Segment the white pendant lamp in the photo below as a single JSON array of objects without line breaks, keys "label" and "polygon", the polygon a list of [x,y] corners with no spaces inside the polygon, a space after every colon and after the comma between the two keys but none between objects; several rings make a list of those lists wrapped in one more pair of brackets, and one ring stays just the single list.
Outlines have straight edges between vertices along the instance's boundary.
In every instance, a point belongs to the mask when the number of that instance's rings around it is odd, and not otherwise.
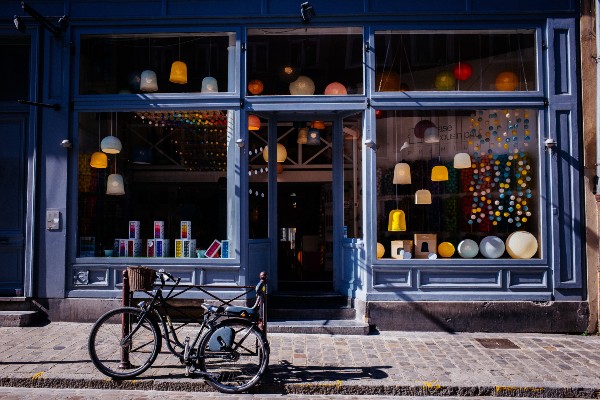
[{"label": "white pendant lamp", "polygon": [[395,165],[393,179],[393,184],[411,184],[411,180],[410,165],[407,163],[402,162]]},{"label": "white pendant lamp", "polygon": [[309,128],[311,129],[308,129],[307,145],[310,145],[315,146],[320,145],[321,142],[320,137],[320,132],[318,129],[314,128]]},{"label": "white pendant lamp", "polygon": [[215,93],[219,91],[218,89],[218,85],[217,80],[213,77],[207,76],[209,77],[206,77],[202,80],[201,93]]},{"label": "white pendant lamp", "polygon": [[471,163],[471,159],[469,154],[467,153],[457,153],[454,157],[453,165],[455,169],[463,169],[470,168],[472,164]]},{"label": "white pendant lamp", "polygon": [[155,72],[151,70],[144,70],[141,75],[140,90],[146,92],[154,92],[158,91],[157,77]]},{"label": "white pendant lamp", "polygon": [[106,195],[125,195],[124,187],[124,183],[122,175],[118,174],[109,174],[107,181],[107,186]]},{"label": "white pendant lamp", "polygon": [[120,140],[115,136],[113,136],[112,127],[112,117],[110,123],[111,127],[110,131],[110,136],[104,137],[101,142],[101,149],[104,153],[111,154],[117,154],[121,152],[122,148],[122,144]]},{"label": "white pendant lamp", "polygon": [[304,127],[298,130],[297,144],[307,144],[308,134],[308,128]]},{"label": "white pendant lamp", "polygon": [[423,136],[424,138],[424,142],[427,143],[435,143],[439,142],[439,134],[437,126],[435,126],[425,129]]},{"label": "white pendant lamp", "polygon": [[430,190],[422,189],[418,190],[415,194],[415,204],[431,204],[432,202],[432,198]]}]

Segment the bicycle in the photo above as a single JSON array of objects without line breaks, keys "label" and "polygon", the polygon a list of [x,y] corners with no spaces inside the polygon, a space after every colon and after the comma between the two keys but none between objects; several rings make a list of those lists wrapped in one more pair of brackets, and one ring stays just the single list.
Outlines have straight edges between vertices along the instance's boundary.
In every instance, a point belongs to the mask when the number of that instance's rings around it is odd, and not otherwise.
[{"label": "bicycle", "polygon": [[[237,393],[245,391],[257,384],[268,366],[270,350],[266,334],[266,312],[264,308],[266,292],[266,274],[262,273],[260,282],[254,287],[242,287],[249,290],[233,299],[223,300],[210,293],[206,287],[194,285],[179,286],[180,279],[162,270],[158,271],[143,267],[154,272],[154,278],[149,286],[158,286],[143,290],[151,299],[139,302],[138,307],[123,307],[112,310],[101,316],[93,326],[89,336],[88,349],[93,364],[104,374],[115,379],[124,379],[136,377],[151,367],[161,350],[163,338],[170,353],[177,357],[185,367],[185,376],[198,372],[213,388],[225,393]],[[201,320],[190,316],[171,305],[167,302],[191,289],[198,289],[222,303],[218,305],[202,304],[204,310]],[[176,332],[191,323],[197,323],[201,326],[192,341],[188,335],[181,343]],[[256,303],[251,307],[232,306],[231,302],[251,292],[256,290]],[[174,322],[171,310],[185,317],[183,322]],[[168,280],[175,283],[164,297],[163,291]],[[153,285],[157,275],[160,280],[160,285]],[[179,287],[179,292],[173,293]]]}]

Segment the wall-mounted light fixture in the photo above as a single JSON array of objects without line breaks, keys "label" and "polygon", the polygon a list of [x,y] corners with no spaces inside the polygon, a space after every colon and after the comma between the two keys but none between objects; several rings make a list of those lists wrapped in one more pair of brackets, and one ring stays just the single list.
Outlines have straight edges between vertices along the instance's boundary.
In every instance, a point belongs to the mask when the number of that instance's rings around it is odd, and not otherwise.
[{"label": "wall-mounted light fixture", "polygon": [[[68,26],[69,22],[69,17],[65,15],[58,19],[58,26],[56,26],[49,20],[34,9],[25,2],[21,2],[21,6],[23,10],[36,20],[42,27],[46,29],[56,37],[60,36],[62,32],[66,30]],[[14,24],[16,29],[23,33],[25,32],[26,28],[25,24],[20,16],[15,15],[13,19]]]},{"label": "wall-mounted light fixture", "polygon": [[301,10],[302,22],[306,24],[308,24],[313,17],[317,15],[316,14],[312,5],[311,6],[309,2],[305,2],[301,4]]},{"label": "wall-mounted light fixture", "polygon": [[546,150],[550,151],[550,152],[554,150],[554,149],[557,145],[557,141],[555,139],[551,138],[547,138],[544,142],[545,148]]},{"label": "wall-mounted light fixture", "polygon": [[364,143],[366,147],[370,148],[376,151],[377,147],[375,142],[371,139],[366,139]]}]

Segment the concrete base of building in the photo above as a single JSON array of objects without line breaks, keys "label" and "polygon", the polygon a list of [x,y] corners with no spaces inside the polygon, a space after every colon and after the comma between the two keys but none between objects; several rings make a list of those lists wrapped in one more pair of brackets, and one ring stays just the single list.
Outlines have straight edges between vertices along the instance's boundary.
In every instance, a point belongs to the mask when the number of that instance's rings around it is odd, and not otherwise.
[{"label": "concrete base of building", "polygon": [[368,302],[365,306],[367,322],[378,330],[465,332],[508,332],[569,333],[581,333],[587,331],[589,316],[589,304],[585,302],[528,302]]}]

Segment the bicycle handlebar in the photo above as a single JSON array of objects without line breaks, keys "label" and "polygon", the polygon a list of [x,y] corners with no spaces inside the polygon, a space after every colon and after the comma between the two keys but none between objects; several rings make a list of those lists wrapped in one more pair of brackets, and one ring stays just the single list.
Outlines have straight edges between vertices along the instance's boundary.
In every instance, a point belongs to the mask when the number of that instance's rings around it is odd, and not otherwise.
[{"label": "bicycle handlebar", "polygon": [[[164,285],[167,279],[172,281],[175,282],[176,286],[178,284],[181,278],[176,278],[171,274],[165,271],[163,270],[165,269],[160,269],[158,272],[158,274],[161,280],[162,285]],[[166,280],[165,279],[166,276]]]}]

